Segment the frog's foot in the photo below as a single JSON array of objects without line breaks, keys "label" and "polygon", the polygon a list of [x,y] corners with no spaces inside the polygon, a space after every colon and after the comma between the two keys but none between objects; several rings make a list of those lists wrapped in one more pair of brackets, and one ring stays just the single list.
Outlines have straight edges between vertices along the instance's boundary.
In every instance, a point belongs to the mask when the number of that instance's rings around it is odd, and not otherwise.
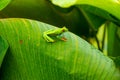
[{"label": "frog's foot", "polygon": [[47,42],[55,42],[55,40],[54,40],[46,34],[44,34],[43,37]]},{"label": "frog's foot", "polygon": [[67,41],[67,38],[63,37],[60,39],[63,41]]},{"label": "frog's foot", "polygon": [[63,41],[67,41],[67,37],[66,39],[63,35],[58,35],[57,38]]}]

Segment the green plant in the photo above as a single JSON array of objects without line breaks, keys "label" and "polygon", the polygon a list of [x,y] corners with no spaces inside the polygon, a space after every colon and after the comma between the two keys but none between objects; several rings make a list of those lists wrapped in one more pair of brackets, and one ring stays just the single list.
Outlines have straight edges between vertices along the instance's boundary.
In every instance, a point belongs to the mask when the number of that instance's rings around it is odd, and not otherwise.
[{"label": "green plant", "polygon": [[[0,62],[1,66],[0,71],[0,80],[57,80],[120,80],[120,74],[119,57],[120,39],[119,22],[120,16],[119,9],[119,1],[107,0],[106,1],[100,0],[96,1],[82,0],[53,0],[49,1],[45,0],[7,0],[0,0],[0,11],[1,9],[0,15],[1,19],[0,20]],[[51,43],[47,42],[43,37],[43,33],[48,30],[58,28],[54,26],[64,27],[65,25],[70,31],[62,33],[68,41],[62,41],[58,39],[56,42]],[[101,25],[103,25],[105,23],[102,38],[103,36],[102,42],[100,42],[97,33]],[[91,39],[95,39],[98,49],[94,47],[89,43]],[[104,49],[105,44],[108,48],[107,51],[107,55],[104,55]],[[107,45],[105,42],[106,37],[108,37]],[[105,36],[106,32],[108,36]],[[57,6],[63,7],[61,8]]]}]

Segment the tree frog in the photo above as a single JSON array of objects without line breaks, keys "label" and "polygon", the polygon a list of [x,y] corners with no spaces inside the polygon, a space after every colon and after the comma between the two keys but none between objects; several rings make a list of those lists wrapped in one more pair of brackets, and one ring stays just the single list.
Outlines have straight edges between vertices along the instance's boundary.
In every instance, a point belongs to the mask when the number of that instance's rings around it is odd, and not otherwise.
[{"label": "tree frog", "polygon": [[48,42],[54,42],[56,41],[49,36],[54,36],[59,39],[65,41],[67,40],[65,37],[61,36],[61,34],[69,30],[65,27],[62,28],[54,29],[43,32],[43,38]]}]

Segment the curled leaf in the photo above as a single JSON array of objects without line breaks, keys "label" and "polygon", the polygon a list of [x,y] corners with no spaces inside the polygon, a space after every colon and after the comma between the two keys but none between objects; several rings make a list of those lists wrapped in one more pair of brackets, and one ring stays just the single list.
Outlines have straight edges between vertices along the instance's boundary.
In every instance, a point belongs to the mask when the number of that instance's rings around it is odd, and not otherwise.
[{"label": "curled leaf", "polygon": [[0,10],[1,10],[7,6],[10,2],[12,0],[0,0]]},{"label": "curled leaf", "polygon": [[88,5],[96,7],[104,10],[108,12],[113,15],[119,19],[120,19],[120,12],[119,14],[120,8],[120,1],[118,0],[51,0],[53,4],[57,5],[64,8],[67,8],[74,5]]}]

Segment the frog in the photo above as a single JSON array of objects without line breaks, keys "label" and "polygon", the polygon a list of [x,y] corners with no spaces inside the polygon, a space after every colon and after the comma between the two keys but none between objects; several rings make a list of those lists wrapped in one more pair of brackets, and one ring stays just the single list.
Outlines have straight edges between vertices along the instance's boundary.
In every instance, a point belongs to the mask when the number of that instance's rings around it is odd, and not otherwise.
[{"label": "frog", "polygon": [[67,39],[63,36],[61,36],[61,34],[68,31],[68,27],[67,29],[64,25],[64,27],[55,29],[51,29],[44,32],[43,33],[43,38],[48,42],[54,42],[56,41],[52,38],[50,37],[53,36],[54,36],[59,39],[63,41],[67,41]]}]

